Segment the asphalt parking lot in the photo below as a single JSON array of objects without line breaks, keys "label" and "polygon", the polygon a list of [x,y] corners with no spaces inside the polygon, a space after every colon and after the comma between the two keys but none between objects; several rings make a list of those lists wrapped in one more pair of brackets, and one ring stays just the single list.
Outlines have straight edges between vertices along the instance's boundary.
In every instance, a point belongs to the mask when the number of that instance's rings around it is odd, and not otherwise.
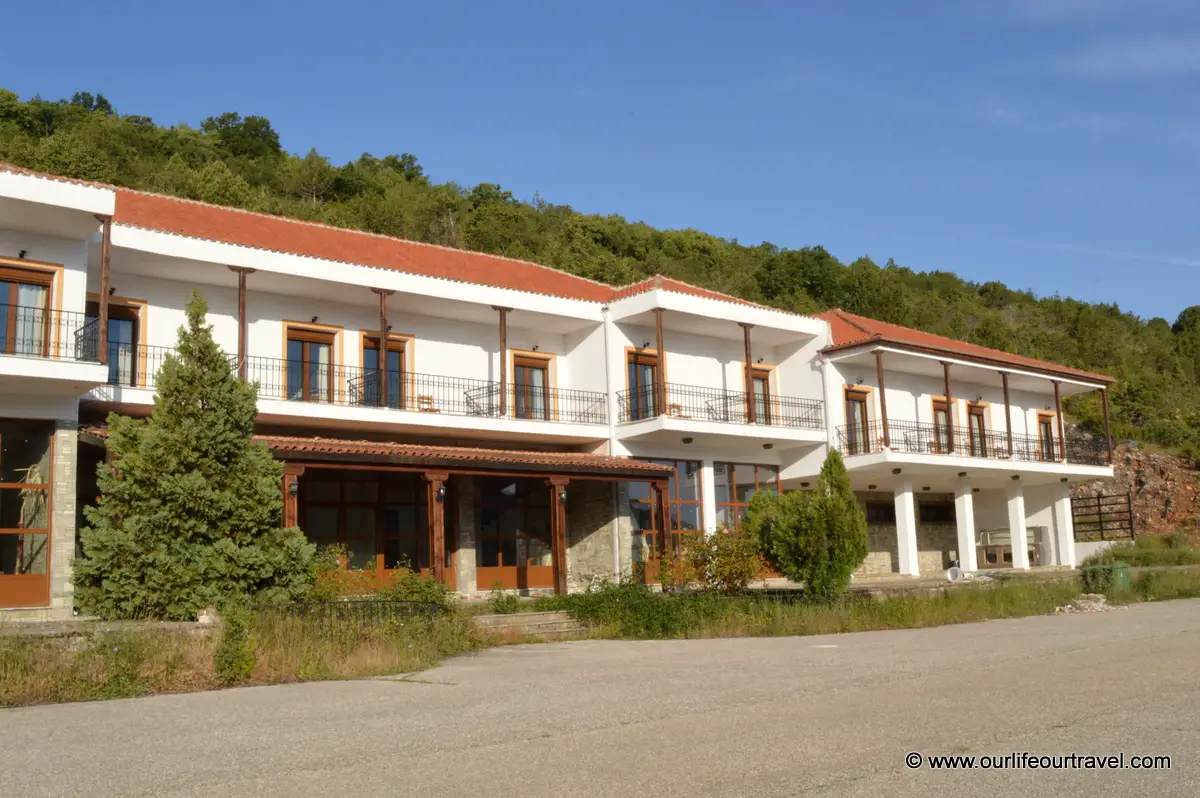
[{"label": "asphalt parking lot", "polygon": [[[929,629],[820,637],[649,642],[582,641],[492,649],[404,679],[293,685],[0,711],[0,792],[6,795],[262,795],[909,795],[988,796],[1006,794],[1073,796],[1195,795],[1200,753],[1200,601],[1179,601],[1090,615],[1043,617]],[[1035,754],[1168,755],[1171,770],[932,770],[925,756],[949,754],[1002,756]],[[905,765],[910,753],[922,755],[920,768]]]}]

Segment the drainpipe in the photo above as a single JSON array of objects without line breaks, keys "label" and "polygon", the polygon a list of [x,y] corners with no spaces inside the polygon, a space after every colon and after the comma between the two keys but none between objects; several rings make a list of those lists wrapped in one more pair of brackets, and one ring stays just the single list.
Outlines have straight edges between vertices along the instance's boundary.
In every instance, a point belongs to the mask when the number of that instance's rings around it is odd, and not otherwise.
[{"label": "drainpipe", "polygon": [[[610,309],[606,306],[601,308],[604,353],[603,357],[609,443],[609,455],[615,454],[615,433],[617,406],[611,382],[610,357]],[[619,524],[620,520],[619,483],[612,481],[612,520],[611,524],[612,546],[613,582],[619,584],[621,579],[620,546]]]}]

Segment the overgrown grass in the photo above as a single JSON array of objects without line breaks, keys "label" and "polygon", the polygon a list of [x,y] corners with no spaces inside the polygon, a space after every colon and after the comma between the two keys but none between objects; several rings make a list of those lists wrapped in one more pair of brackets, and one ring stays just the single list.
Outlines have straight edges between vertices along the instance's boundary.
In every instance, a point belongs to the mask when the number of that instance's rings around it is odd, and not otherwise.
[{"label": "overgrown grass", "polygon": [[[247,663],[234,656],[235,666],[216,667],[219,661],[228,662],[231,656],[219,657],[222,641],[216,632],[168,629],[102,632],[63,638],[0,637],[0,706],[76,701],[203,690],[231,684],[270,684],[312,680],[357,678],[416,671],[436,665],[442,658],[485,645],[466,617],[454,612],[364,626],[350,623],[330,625],[268,612],[251,615],[245,631],[251,656]],[[237,650],[236,642],[225,641],[224,648]]]},{"label": "overgrown grass", "polygon": [[1145,535],[1132,542],[1115,545],[1084,560],[1081,565],[1085,567],[1116,562],[1124,562],[1131,566],[1145,566],[1149,567],[1168,566],[1200,565],[1200,549],[1191,545],[1187,533],[1182,530],[1168,536]]}]

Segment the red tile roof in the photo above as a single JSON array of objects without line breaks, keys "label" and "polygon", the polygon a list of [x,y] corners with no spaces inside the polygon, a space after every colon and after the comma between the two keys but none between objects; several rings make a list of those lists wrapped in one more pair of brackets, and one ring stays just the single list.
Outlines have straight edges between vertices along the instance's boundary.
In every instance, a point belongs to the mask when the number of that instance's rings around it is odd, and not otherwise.
[{"label": "red tile roof", "polygon": [[[673,471],[672,467],[626,457],[570,452],[554,452],[447,446],[381,441],[255,434],[252,440],[265,443],[273,453],[286,459],[305,459],[320,460],[334,458],[356,459],[363,458],[385,462],[448,468],[467,467],[531,470],[542,472],[556,472],[640,475],[647,479],[668,477]],[[81,434],[99,439],[108,439],[108,428],[102,424],[80,427]]]},{"label": "red tile roof", "polygon": [[1034,359],[868,318],[836,308],[816,315],[830,324],[834,344],[822,351],[830,352],[871,343],[884,343],[902,347],[930,350],[964,358],[1051,373],[1105,383],[1114,382],[1111,377]]}]

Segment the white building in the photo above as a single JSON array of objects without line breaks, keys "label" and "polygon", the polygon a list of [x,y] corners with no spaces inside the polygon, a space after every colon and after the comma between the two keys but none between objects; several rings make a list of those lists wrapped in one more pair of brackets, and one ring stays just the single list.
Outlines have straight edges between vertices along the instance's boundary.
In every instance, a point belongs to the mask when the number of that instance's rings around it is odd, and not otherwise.
[{"label": "white building", "polygon": [[103,457],[107,413],[149,414],[157,369],[171,351],[192,289],[205,296],[215,337],[245,378],[259,383],[259,435],[284,463],[285,524],[301,526],[313,540],[345,544],[350,567],[386,572],[407,561],[471,596],[493,588],[564,591],[594,577],[632,576],[651,579],[662,527],[674,536],[733,528],[755,490],[805,489],[814,481],[829,447],[840,447],[871,522],[872,550],[863,572],[917,575],[960,561],[965,568],[1073,564],[1069,482],[1112,475],[1108,454],[1064,441],[1059,397],[1108,386],[1110,379],[832,311],[817,317],[798,316],[660,277],[618,289],[533,264],[44,175],[0,164],[0,407],[0,607],[12,614],[69,615],[79,509],[95,496],[95,468]]}]

